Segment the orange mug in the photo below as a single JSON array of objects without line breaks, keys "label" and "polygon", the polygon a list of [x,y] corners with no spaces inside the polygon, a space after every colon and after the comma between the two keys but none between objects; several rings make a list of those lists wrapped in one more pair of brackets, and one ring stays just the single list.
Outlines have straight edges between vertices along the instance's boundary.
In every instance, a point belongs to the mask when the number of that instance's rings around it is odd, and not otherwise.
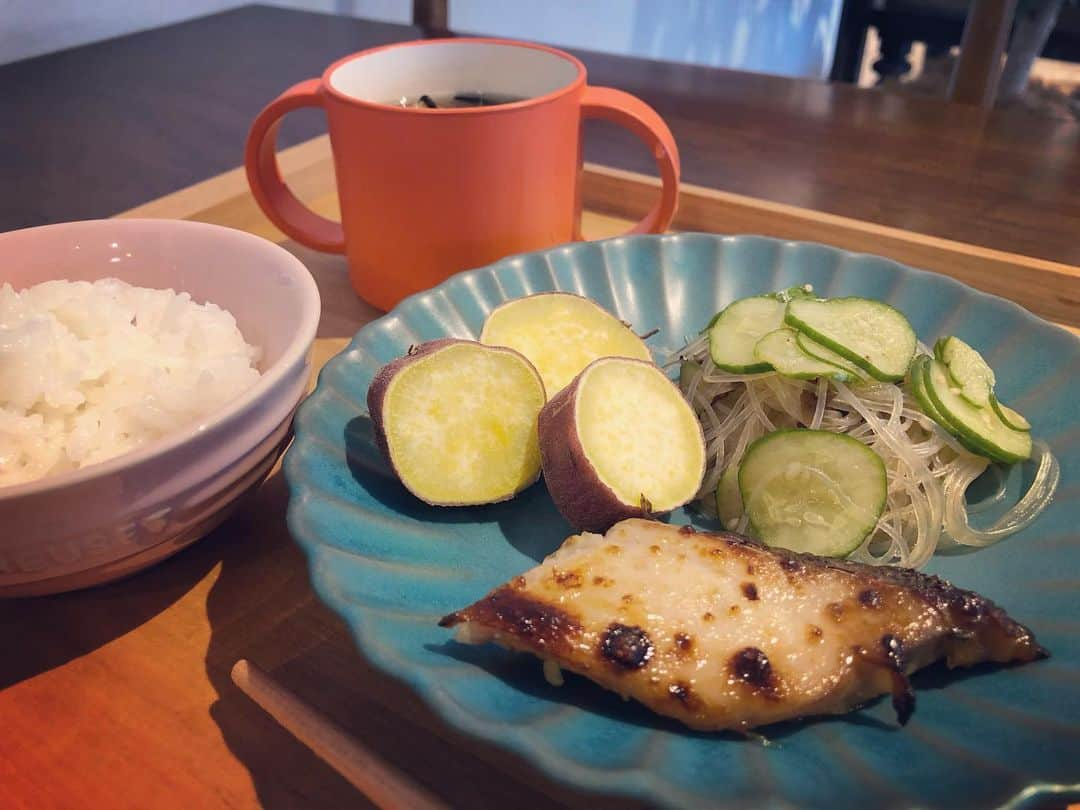
[{"label": "orange mug", "polygon": [[[625,126],[646,143],[655,156],[663,186],[658,203],[629,233],[662,232],[669,226],[677,204],[680,160],[672,134],[659,115],[642,101],[620,90],[586,85],[586,67],[572,55],[545,46],[485,38],[460,38],[399,43],[353,54],[331,65],[320,78],[297,83],[268,105],[255,119],[246,143],[245,164],[252,193],[270,220],[287,235],[310,248],[347,255],[351,282],[361,299],[387,310],[404,297],[437,284],[459,271],[484,265],[506,256],[580,239],[581,123],[584,118],[603,118]],[[281,116],[301,107],[321,107],[326,111],[341,212],[341,223],[324,218],[303,205],[282,181],[274,149]],[[493,106],[434,108],[400,106],[398,99],[478,91],[511,101]]]}]

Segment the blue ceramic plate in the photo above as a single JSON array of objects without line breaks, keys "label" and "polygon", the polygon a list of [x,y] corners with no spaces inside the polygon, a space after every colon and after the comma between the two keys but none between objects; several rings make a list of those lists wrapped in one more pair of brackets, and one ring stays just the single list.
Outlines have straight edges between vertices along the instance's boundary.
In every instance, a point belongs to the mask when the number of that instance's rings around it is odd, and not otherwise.
[{"label": "blue ceramic plate", "polygon": [[[308,555],[312,581],[320,597],[348,623],[360,648],[378,667],[407,682],[452,725],[518,753],[554,778],[582,788],[624,793],[674,807],[735,804],[849,807],[1021,805],[1080,781],[1080,404],[1080,341],[1008,302],[882,258],[756,237],[684,234],[582,243],[512,258],[462,275],[408,300],[358,333],[346,350],[326,364],[314,393],[300,410],[284,468],[292,491],[288,526]],[[934,559],[928,569],[993,599],[1034,630],[1053,657],[1030,665],[948,673],[938,667],[915,677],[919,708],[906,728],[898,728],[886,700],[844,717],[788,724],[766,730],[771,743],[692,733],[573,676],[560,690],[546,685],[537,661],[489,646],[460,646],[435,621],[538,562],[570,534],[540,482],[507,504],[444,510],[419,503],[400,486],[375,448],[364,402],[374,372],[416,343],[443,336],[475,338],[487,313],[508,299],[544,290],[566,290],[589,296],[642,331],[660,329],[650,345],[663,358],[702,328],[715,311],[734,299],[806,282],[826,296],[855,295],[886,300],[907,314],[923,341],[955,333],[982,351],[997,372],[999,395],[1028,416],[1062,461],[1062,482],[1057,499],[1032,527],[997,546],[967,556]]]}]

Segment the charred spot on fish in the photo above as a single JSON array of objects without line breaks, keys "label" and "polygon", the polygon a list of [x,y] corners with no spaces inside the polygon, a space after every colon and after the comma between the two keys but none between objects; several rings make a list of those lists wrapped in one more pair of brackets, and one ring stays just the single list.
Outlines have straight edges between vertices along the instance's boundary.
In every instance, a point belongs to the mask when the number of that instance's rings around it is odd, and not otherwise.
[{"label": "charred spot on fish", "polygon": [[820,642],[823,638],[823,632],[822,628],[813,624],[807,625],[807,637],[810,642]]},{"label": "charred spot on fish", "polygon": [[799,573],[802,569],[802,563],[797,559],[790,557],[785,557],[781,559],[780,564],[781,568],[786,572],[791,573]]},{"label": "charred spot on fish", "polygon": [[706,611],[702,617],[703,621],[710,622],[715,620],[715,616],[712,612]]},{"label": "charred spot on fish", "polygon": [[750,686],[757,692],[771,698],[776,698],[778,690],[777,679],[766,654],[761,650],[755,647],[746,647],[734,654],[730,661],[730,669],[733,676],[740,681]]},{"label": "charred spot on fish", "polygon": [[678,533],[682,535],[692,535],[696,533],[696,531],[694,527],[690,525],[683,525],[678,529]]},{"label": "charred spot on fish", "polygon": [[891,694],[893,707],[896,714],[898,723],[902,726],[906,724],[914,712],[916,705],[916,696],[908,678],[903,672],[892,672],[892,687]]},{"label": "charred spot on fish", "polygon": [[633,602],[635,598],[633,594],[627,593],[621,596],[621,600],[623,604],[629,605]]},{"label": "charred spot on fish", "polygon": [[658,545],[650,545],[649,550],[652,554],[657,555],[661,553],[661,547]]},{"label": "charred spot on fish", "polygon": [[[881,652],[872,653],[860,646],[854,646],[853,651],[854,655],[861,658],[874,666],[883,667],[888,670],[891,681],[891,699],[899,724],[904,726],[913,714],[916,703],[915,693],[905,670],[904,646],[901,639],[891,634],[885,634],[880,638]],[[884,653],[884,661],[880,653]]]},{"label": "charred spot on fish", "polygon": [[495,590],[485,598],[465,610],[452,613],[440,620],[440,626],[449,627],[464,621],[473,621],[497,631],[504,632],[530,642],[539,647],[552,648],[566,647],[582,629],[577,619],[565,611],[506,586]]},{"label": "charred spot on fish", "polygon": [[604,551],[611,555],[617,555],[621,553],[621,549],[618,545],[610,544],[604,547]]},{"label": "charred spot on fish", "polygon": [[[861,579],[861,587],[883,585],[897,587],[941,614],[948,625],[963,632],[971,631],[984,644],[1000,645],[1009,650],[1013,661],[1032,661],[1046,654],[1029,629],[1013,620],[1007,613],[990,600],[975,593],[958,588],[946,580],[922,572],[890,566],[873,566],[848,560],[817,558],[807,556],[791,555],[805,566],[815,569],[820,568],[843,571]],[[796,588],[800,584],[793,576],[788,579]]]},{"label": "charred spot on fish", "polygon": [[753,576],[756,571],[755,566],[751,563],[747,563],[746,572],[748,576]]},{"label": "charred spot on fish", "polygon": [[881,639],[881,643],[888,661],[892,669],[898,672],[903,672],[905,668],[905,662],[903,644],[902,640],[891,634],[884,634]]},{"label": "charred spot on fish", "polygon": [[605,587],[609,587],[613,585],[614,581],[607,577],[601,575],[597,575],[593,577],[592,583],[597,586]]},{"label": "charred spot on fish", "polygon": [[759,598],[758,591],[755,584],[751,582],[743,582],[741,585],[741,590],[745,598],[750,601],[757,601]]},{"label": "charred spot on fish", "polygon": [[729,547],[738,547],[745,550],[752,547],[756,549],[760,547],[759,543],[745,536],[730,532],[719,532],[710,534],[718,539],[723,541]]},{"label": "charred spot on fish", "polygon": [[693,689],[688,683],[677,681],[668,686],[668,694],[673,698],[677,700],[685,706],[690,704],[694,697]]},{"label": "charred spot on fish", "polygon": [[728,610],[728,615],[731,617],[737,616],[741,611],[740,607],[737,605],[731,605]]},{"label": "charred spot on fish", "polygon": [[460,623],[467,620],[466,617],[462,611],[456,611],[442,617],[438,622],[438,626],[446,628],[455,626]]},{"label": "charred spot on fish", "polygon": [[872,609],[878,609],[881,605],[881,599],[880,595],[876,590],[868,588],[861,591],[858,595],[858,602],[864,607]]},{"label": "charred spot on fish", "polygon": [[693,640],[692,636],[684,632],[677,632],[674,636],[674,644],[677,649],[682,652],[689,652],[693,647]]},{"label": "charred spot on fish", "polygon": [[582,579],[579,572],[553,569],[552,576],[555,583],[566,589],[579,588],[582,584]]},{"label": "charred spot on fish", "polygon": [[986,606],[986,600],[976,594],[969,592],[964,592],[962,597],[959,601],[958,609],[960,613],[969,618],[975,620],[981,619],[985,612]]},{"label": "charred spot on fish", "polygon": [[630,626],[618,623],[611,623],[600,639],[600,652],[607,659],[626,669],[638,669],[644,666],[652,656],[654,651],[653,645],[646,632],[636,625]]},{"label": "charred spot on fish", "polygon": [[842,620],[844,613],[844,607],[842,603],[838,602],[832,602],[826,605],[826,611],[828,615],[833,621],[838,623]]}]

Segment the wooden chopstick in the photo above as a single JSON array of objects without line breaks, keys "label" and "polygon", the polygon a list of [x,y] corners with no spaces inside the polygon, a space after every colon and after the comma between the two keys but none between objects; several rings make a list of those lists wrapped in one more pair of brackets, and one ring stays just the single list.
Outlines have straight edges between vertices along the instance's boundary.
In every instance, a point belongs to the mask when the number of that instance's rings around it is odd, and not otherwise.
[{"label": "wooden chopstick", "polygon": [[385,810],[446,810],[447,806],[342,730],[322,714],[305,703],[256,666],[241,658],[233,667],[231,676],[234,683],[287,730],[346,779],[376,806]]}]

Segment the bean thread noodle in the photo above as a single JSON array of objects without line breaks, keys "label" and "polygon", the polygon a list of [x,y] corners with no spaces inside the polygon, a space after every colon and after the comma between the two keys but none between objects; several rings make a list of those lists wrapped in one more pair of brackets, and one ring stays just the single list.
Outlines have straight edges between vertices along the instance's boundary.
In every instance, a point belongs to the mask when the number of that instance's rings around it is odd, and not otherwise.
[{"label": "bean thread noodle", "polygon": [[[967,450],[922,412],[912,395],[897,384],[873,382],[848,385],[831,379],[798,380],[775,373],[741,374],[722,371],[711,360],[707,334],[686,345],[671,362],[689,361],[689,373],[680,374],[680,386],[702,424],[707,451],[707,470],[694,505],[705,515],[716,517],[715,494],[722,474],[732,465],[738,465],[752,441],[779,428],[805,427],[843,433],[868,445],[884,460],[888,478],[886,505],[874,529],[848,558],[875,565],[889,564],[915,568],[922,567],[936,551],[954,551],[989,546],[1028,526],[1052,500],[1060,478],[1059,464],[1044,442],[1034,441],[1031,463],[1036,467],[1032,483],[1016,504],[985,529],[971,527],[970,515],[1000,503],[1007,496],[1003,474],[986,459]],[[967,488],[989,468],[995,470],[998,488],[978,504],[968,506],[965,497]],[[749,523],[745,512],[724,528],[745,533]]]}]

